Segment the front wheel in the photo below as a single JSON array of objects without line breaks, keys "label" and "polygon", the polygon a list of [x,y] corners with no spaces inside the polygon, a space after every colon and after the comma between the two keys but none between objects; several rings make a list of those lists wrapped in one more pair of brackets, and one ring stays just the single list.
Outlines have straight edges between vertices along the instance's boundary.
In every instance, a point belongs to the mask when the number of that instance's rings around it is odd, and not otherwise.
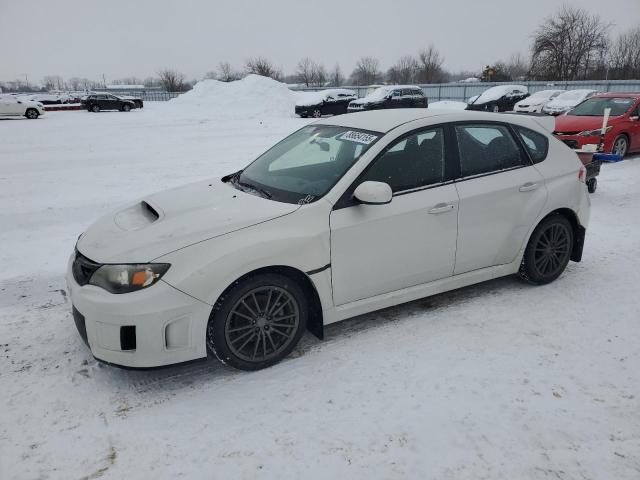
[{"label": "front wheel", "polygon": [[100,111],[100,107],[96,104],[95,104],[91,106],[90,110],[95,113],[96,113]]},{"label": "front wheel", "polygon": [[493,108],[493,112],[495,113],[499,113],[500,111],[498,104],[497,106],[496,104]]},{"label": "front wheel", "polygon": [[322,115],[322,113],[320,109],[314,109],[313,112],[313,117],[316,118],[320,118]]},{"label": "front wheel", "polygon": [[39,116],[39,114],[37,110],[35,109],[28,109],[25,113],[25,117],[28,119],[37,119]]},{"label": "front wheel", "polygon": [[623,159],[628,150],[628,141],[626,135],[619,135],[614,141],[612,151],[612,153],[619,155]]},{"label": "front wheel", "polygon": [[549,217],[541,222],[534,230],[525,251],[519,273],[522,278],[533,284],[540,285],[550,283],[559,277],[566,267],[570,259],[573,242],[573,229],[570,223],[564,216],[557,214]]},{"label": "front wheel", "polygon": [[268,367],[282,360],[292,351],[303,334],[306,327],[308,304],[302,289],[288,277],[270,273],[253,276],[238,283],[225,292],[215,305],[210,316],[207,332],[207,344],[209,351],[224,363],[242,370],[256,370]]},{"label": "front wheel", "polygon": [[131,109],[130,105],[126,104],[124,106],[123,104],[122,111],[125,112],[129,112]]},{"label": "front wheel", "polygon": [[596,192],[597,186],[597,180],[596,178],[592,178],[587,181],[587,188],[589,193],[592,194]]}]

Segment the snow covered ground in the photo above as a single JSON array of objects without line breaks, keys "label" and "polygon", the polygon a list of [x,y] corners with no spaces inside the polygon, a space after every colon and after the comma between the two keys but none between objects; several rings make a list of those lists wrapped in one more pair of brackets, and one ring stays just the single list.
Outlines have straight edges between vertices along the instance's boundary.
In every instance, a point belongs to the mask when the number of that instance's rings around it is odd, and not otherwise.
[{"label": "snow covered ground", "polygon": [[557,283],[537,288],[506,278],[330,325],[323,343],[308,334],[291,357],[277,366],[255,373],[236,372],[212,361],[147,372],[124,371],[95,362],[75,331],[62,275],[76,238],[91,221],[121,203],[143,194],[236,170],[281,137],[307,122],[266,108],[245,120],[185,101],[185,105],[147,103],[144,109],[125,113],[52,112],[37,121],[0,119],[0,479],[175,479],[331,478],[544,479],[638,479],[640,468],[640,157],[604,167],[597,193],[592,196],[592,218],[582,263],[572,263]]}]

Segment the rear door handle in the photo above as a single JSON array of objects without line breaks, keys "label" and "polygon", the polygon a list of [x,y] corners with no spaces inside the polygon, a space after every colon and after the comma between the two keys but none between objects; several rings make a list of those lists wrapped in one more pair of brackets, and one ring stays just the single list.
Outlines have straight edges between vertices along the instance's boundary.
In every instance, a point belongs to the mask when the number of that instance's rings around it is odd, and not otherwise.
[{"label": "rear door handle", "polygon": [[527,192],[532,191],[538,188],[538,183],[528,182],[527,182],[519,188],[519,191],[522,192]]},{"label": "rear door handle", "polygon": [[455,205],[451,204],[441,203],[439,203],[429,210],[428,213],[433,214],[439,214],[449,212],[454,210],[455,209]]}]

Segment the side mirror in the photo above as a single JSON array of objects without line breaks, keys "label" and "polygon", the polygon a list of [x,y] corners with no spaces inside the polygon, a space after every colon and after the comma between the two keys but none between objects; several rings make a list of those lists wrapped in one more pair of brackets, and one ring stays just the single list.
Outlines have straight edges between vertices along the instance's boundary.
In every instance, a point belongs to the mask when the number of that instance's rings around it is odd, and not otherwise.
[{"label": "side mirror", "polygon": [[372,181],[365,181],[356,188],[354,192],[354,196],[360,203],[368,205],[381,205],[390,203],[392,199],[392,190],[388,183]]}]

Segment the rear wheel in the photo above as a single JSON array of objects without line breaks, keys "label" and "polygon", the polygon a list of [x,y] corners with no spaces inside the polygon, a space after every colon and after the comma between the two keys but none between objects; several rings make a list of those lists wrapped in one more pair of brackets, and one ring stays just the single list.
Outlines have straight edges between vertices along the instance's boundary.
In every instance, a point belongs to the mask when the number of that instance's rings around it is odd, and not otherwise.
[{"label": "rear wheel", "polygon": [[587,186],[588,192],[592,194],[595,193],[595,192],[597,188],[597,180],[596,178],[592,178],[587,181]]},{"label": "rear wheel", "polygon": [[130,105],[126,104],[124,104],[122,108],[122,111],[125,112],[129,112],[131,109]]},{"label": "rear wheel", "polygon": [[322,113],[320,109],[314,109],[313,112],[313,117],[316,118],[320,118],[322,115]]},{"label": "rear wheel", "polygon": [[221,362],[242,370],[257,370],[273,365],[287,356],[294,348],[303,334],[306,327],[308,305],[302,289],[289,278],[278,274],[262,274],[251,277],[231,287],[218,301],[212,310],[207,330],[207,347]]},{"label": "rear wheel", "polygon": [[614,141],[612,151],[612,153],[619,155],[623,158],[626,154],[628,149],[628,138],[624,135],[619,135]]},{"label": "rear wheel", "polygon": [[36,109],[30,108],[25,113],[25,117],[28,119],[36,119],[39,117],[39,113]]},{"label": "rear wheel", "polygon": [[539,285],[550,283],[562,274],[570,259],[573,242],[573,228],[567,219],[563,216],[558,214],[549,217],[541,222],[535,229],[528,243],[519,272],[520,276],[531,283]]},{"label": "rear wheel", "polygon": [[99,112],[100,110],[100,109],[99,105],[95,104],[91,106],[90,110],[95,113]]},{"label": "rear wheel", "polygon": [[498,105],[495,105],[493,108],[493,112],[496,113],[498,113],[500,110]]}]

